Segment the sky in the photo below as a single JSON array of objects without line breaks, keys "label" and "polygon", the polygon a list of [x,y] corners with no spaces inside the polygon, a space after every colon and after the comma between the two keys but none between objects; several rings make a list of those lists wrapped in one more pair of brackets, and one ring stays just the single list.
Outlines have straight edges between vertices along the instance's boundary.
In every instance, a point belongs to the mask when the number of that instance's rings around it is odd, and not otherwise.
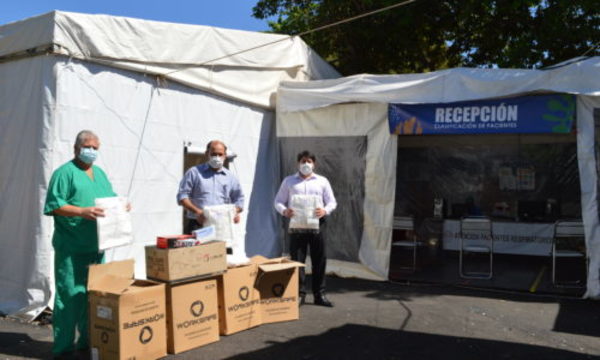
[{"label": "sky", "polygon": [[57,10],[96,14],[104,14],[122,16],[161,21],[212,26],[253,31],[264,31],[269,29],[267,21],[252,18],[252,8],[259,0],[95,0],[0,0],[0,25]]}]

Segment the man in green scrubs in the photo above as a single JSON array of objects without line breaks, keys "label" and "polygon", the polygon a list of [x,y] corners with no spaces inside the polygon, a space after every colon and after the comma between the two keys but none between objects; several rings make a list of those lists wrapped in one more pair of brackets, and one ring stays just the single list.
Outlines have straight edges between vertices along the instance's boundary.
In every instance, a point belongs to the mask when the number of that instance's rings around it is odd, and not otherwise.
[{"label": "man in green scrubs", "polygon": [[[104,216],[102,208],[95,207],[95,198],[116,196],[103,170],[92,164],[96,159],[100,144],[98,138],[93,132],[84,130],[77,135],[74,147],[75,158],[56,169],[50,180],[43,214],[54,217],[54,231],[52,242],[55,252],[54,272],[55,276],[55,298],[53,314],[53,326],[54,338],[53,353],[56,358],[68,358],[76,351],[75,355],[79,354],[84,355],[89,348],[88,327],[87,277],[89,265],[103,262],[103,254],[99,253],[96,218]],[[80,336],[75,345],[76,328]]]}]

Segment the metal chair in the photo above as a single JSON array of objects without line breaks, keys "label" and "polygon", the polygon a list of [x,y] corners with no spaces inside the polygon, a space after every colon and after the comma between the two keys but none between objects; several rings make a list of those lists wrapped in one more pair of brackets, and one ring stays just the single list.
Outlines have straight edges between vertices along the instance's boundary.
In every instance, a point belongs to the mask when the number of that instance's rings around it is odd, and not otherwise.
[{"label": "metal chair", "polygon": [[[459,274],[462,278],[475,279],[491,279],[493,274],[493,256],[494,240],[492,230],[492,223],[490,219],[486,217],[466,217],[461,219],[460,226],[459,268]],[[465,256],[471,253],[489,255],[489,271],[465,271]]]},{"label": "metal chair", "polygon": [[561,281],[557,280],[557,259],[574,258],[581,258],[585,263],[585,269],[587,274],[587,258],[585,246],[585,236],[583,224],[581,220],[558,220],[554,226],[554,233],[552,247],[552,284],[557,287],[568,287],[579,288],[585,286],[585,279],[580,279],[569,281]]},{"label": "metal chair", "polygon": [[406,266],[399,266],[398,269],[412,272],[416,272],[417,258],[417,237],[414,231],[414,219],[411,217],[394,217],[393,222],[393,230],[401,230],[404,237],[398,240],[393,240],[392,247],[397,247],[405,249],[411,251],[411,258],[412,260],[410,264]]}]

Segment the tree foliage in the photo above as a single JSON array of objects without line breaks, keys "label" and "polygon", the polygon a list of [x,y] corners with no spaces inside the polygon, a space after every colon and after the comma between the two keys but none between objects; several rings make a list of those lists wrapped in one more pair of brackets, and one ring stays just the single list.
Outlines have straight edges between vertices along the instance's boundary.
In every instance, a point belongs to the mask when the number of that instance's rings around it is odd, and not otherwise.
[{"label": "tree foliage", "polygon": [[[327,29],[302,36],[307,43],[345,75],[360,73],[399,73],[424,72],[453,67],[463,66],[515,68],[539,68],[584,55],[600,55],[600,21],[599,0],[418,0],[413,3]],[[276,19],[269,22],[273,32],[295,35],[311,29],[395,4],[402,0],[259,0],[253,10],[254,16],[260,19]]]}]

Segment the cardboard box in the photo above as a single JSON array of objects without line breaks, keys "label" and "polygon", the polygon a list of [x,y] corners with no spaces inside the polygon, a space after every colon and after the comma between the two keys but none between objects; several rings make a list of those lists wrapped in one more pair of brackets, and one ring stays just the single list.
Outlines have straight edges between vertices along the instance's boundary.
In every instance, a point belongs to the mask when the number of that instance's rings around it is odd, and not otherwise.
[{"label": "cardboard box", "polygon": [[219,340],[218,304],[217,299],[217,283],[216,279],[167,285],[167,349],[169,353],[175,354],[205,345]]},{"label": "cardboard box", "polygon": [[227,269],[225,242],[219,241],[215,241],[196,246],[190,247],[167,249],[160,249],[155,246],[145,246],[146,262],[146,274],[149,279],[165,281],[175,281],[213,274],[219,274]]},{"label": "cardboard box", "polygon": [[261,324],[260,298],[258,290],[254,286],[258,268],[257,264],[249,264],[240,266],[228,268],[226,273],[217,277],[219,306],[219,322],[221,335],[229,335]]},{"label": "cardboard box", "polygon": [[165,356],[167,348],[166,329],[165,285],[150,281],[133,279],[134,271],[134,265],[133,260],[122,261],[90,266],[88,278],[88,287],[90,342],[92,358],[100,360],[111,359],[157,359]]},{"label": "cardboard box", "polygon": [[260,302],[261,318],[263,324],[270,323],[294,320],[299,320],[299,268],[304,266],[304,264],[284,258],[267,259],[261,256],[255,256],[250,261],[258,265],[258,272],[255,285],[260,294]]}]

